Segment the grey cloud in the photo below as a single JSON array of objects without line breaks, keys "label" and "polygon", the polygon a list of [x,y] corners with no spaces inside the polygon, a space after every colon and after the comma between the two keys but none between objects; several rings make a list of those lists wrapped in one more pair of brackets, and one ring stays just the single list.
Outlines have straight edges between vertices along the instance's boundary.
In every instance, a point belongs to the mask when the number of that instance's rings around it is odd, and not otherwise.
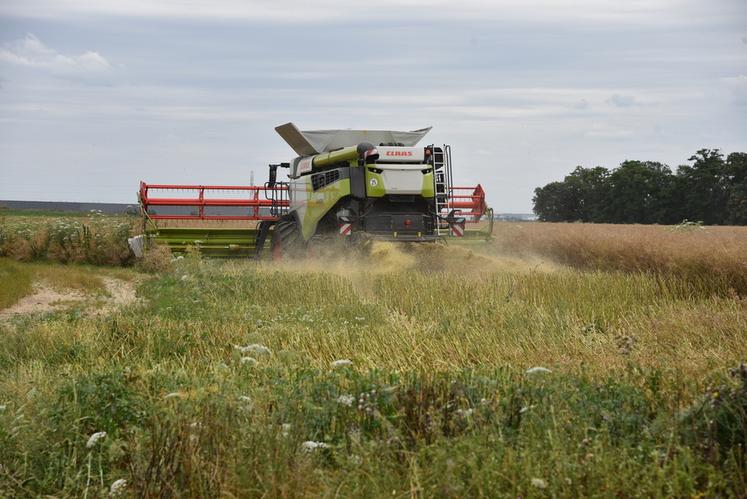
[{"label": "grey cloud", "polygon": [[581,110],[590,108],[590,104],[587,99],[582,99],[578,101],[573,105],[573,109],[577,109]]},{"label": "grey cloud", "polygon": [[614,94],[605,102],[616,107],[626,108],[634,106],[636,103],[635,98],[632,96],[622,95],[618,94]]},{"label": "grey cloud", "polygon": [[[243,18],[224,21],[215,16],[186,20],[95,16],[36,19],[2,17],[7,2],[40,3],[35,0],[0,0],[0,49],[26,61],[0,60],[3,83],[0,121],[0,198],[55,199],[132,202],[137,181],[243,184],[253,168],[260,178],[268,162],[287,161],[292,152],[273,130],[273,126],[291,120],[306,128],[416,128],[433,124],[429,140],[454,146],[455,174],[461,183],[482,183],[497,211],[529,211],[533,188],[564,176],[576,164],[614,166],[630,156],[677,164],[703,146],[721,147],[726,151],[747,151],[744,133],[747,114],[733,103],[744,101],[744,51],[737,41],[745,34],[743,26],[721,25],[710,17],[698,18],[708,29],[675,30],[659,16],[593,30],[570,23],[547,23],[547,18],[520,21],[487,19],[465,21],[412,1],[395,13],[381,8],[375,23],[366,18],[289,30],[286,19],[259,23]],[[97,50],[111,68],[95,71],[71,70],[89,50]],[[138,2],[146,8],[152,2],[101,0],[123,10]],[[26,30],[45,43],[24,42]],[[434,21],[426,12],[438,12],[445,20]],[[576,16],[585,15],[582,8],[566,8]],[[20,51],[19,41],[38,50]],[[59,0],[59,4],[83,3],[87,0]],[[326,11],[341,10],[329,2]],[[176,11],[183,0],[172,1]],[[498,3],[484,0],[486,8]]]},{"label": "grey cloud", "polygon": [[454,20],[469,20],[482,19],[503,20],[568,21],[582,23],[649,24],[691,25],[704,22],[705,17],[727,19],[740,11],[739,0],[727,2],[718,14],[714,14],[713,7],[698,0],[678,0],[676,10],[671,0],[628,0],[623,9],[617,0],[464,0],[457,2],[450,0],[436,0],[403,2],[399,0],[380,0],[376,2],[355,2],[335,0],[318,0],[314,2],[303,0],[216,0],[206,3],[184,0],[4,0],[0,9],[1,15],[34,18],[67,18],[82,15],[126,16],[135,18],[241,20],[270,21],[280,23],[308,23],[338,21],[357,19],[391,19],[393,15],[417,15],[419,19],[447,18]]}]

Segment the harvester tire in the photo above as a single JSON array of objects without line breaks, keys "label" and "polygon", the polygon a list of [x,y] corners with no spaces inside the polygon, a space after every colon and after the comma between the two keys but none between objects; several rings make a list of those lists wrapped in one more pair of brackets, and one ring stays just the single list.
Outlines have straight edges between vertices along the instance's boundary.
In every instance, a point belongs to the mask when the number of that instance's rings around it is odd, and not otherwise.
[{"label": "harvester tire", "polygon": [[273,233],[272,240],[272,251],[273,257],[277,257],[294,256],[300,253],[302,246],[302,240],[298,224],[295,219],[285,219],[276,223]]}]

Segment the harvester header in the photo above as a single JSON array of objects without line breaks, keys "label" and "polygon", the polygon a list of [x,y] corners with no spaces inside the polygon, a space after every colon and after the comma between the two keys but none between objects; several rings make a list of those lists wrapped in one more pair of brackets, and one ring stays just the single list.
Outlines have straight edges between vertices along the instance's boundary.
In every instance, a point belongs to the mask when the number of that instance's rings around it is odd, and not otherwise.
[{"label": "harvester header", "polygon": [[[145,233],[151,239],[169,244],[173,250],[179,251],[193,245],[214,256],[260,256],[270,247],[274,255],[298,251],[315,242],[333,237],[353,241],[372,238],[399,241],[424,242],[469,237],[473,239],[488,238],[492,231],[492,211],[487,206],[482,186],[458,187],[453,184],[450,146],[418,145],[431,128],[408,131],[378,130],[323,130],[301,131],[291,122],[275,128],[297,155],[287,163],[269,164],[269,181],[260,186],[153,184],[141,183],[138,195],[144,220]],[[278,180],[278,169],[287,170],[287,179]]]}]

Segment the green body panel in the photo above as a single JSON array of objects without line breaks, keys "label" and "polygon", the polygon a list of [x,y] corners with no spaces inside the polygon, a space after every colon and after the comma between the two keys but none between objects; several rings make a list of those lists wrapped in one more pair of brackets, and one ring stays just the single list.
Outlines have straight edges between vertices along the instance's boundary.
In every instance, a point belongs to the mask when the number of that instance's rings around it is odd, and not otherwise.
[{"label": "green body panel", "polygon": [[312,190],[310,177],[306,175],[306,192],[307,196],[306,207],[303,211],[303,215],[300,219],[302,236],[304,240],[310,239],[316,231],[318,223],[335,205],[341,198],[350,195],[350,178],[345,178],[340,180],[315,191]]},{"label": "green body panel", "polygon": [[[380,174],[372,172],[368,169],[366,172],[366,181],[367,197],[378,198],[385,196],[386,190],[384,183],[383,178]],[[372,184],[372,179],[376,185],[374,187]]]},{"label": "green body panel", "polygon": [[431,172],[429,173],[423,174],[423,185],[421,195],[425,198],[433,198],[435,193],[434,192],[433,173]]},{"label": "green body panel", "polygon": [[321,168],[341,162],[351,162],[351,166],[355,165],[358,158],[357,146],[351,146],[345,148],[330,152],[317,155],[313,157],[312,164],[313,168]]}]

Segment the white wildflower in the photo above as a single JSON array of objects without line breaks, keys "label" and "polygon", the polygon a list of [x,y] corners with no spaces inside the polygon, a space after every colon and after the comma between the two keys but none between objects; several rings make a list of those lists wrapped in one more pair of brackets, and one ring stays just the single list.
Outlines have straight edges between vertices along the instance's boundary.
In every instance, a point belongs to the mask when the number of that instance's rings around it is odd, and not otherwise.
[{"label": "white wildflower", "polygon": [[246,412],[250,412],[253,410],[253,406],[252,399],[248,396],[243,395],[238,397],[238,399],[241,404],[239,408],[241,411]]},{"label": "white wildflower", "polygon": [[188,280],[189,278],[190,277],[186,274],[185,274],[181,276],[181,280],[184,281]]},{"label": "white wildflower", "polygon": [[474,410],[471,408],[467,409],[460,409],[456,411],[456,414],[460,416],[460,417],[467,418],[471,416],[473,414]]},{"label": "white wildflower", "polygon": [[318,449],[324,449],[329,448],[329,445],[323,442],[311,441],[306,441],[302,443],[302,449],[308,452],[311,452]]},{"label": "white wildflower", "polygon": [[365,320],[365,317],[361,317],[357,316],[356,315],[355,320],[360,322]]},{"label": "white wildflower", "polygon": [[97,432],[92,434],[89,438],[86,444],[86,448],[91,448],[95,446],[99,441],[104,439],[106,437],[107,433],[108,432],[102,431],[101,432]]},{"label": "white wildflower", "polygon": [[283,423],[281,426],[281,434],[283,437],[287,437],[290,433],[291,428],[291,424],[287,423]]},{"label": "white wildflower", "polygon": [[251,366],[255,366],[257,364],[257,360],[252,357],[246,356],[241,358],[240,362],[242,363],[240,364],[247,364]]},{"label": "white wildflower", "polygon": [[336,360],[331,363],[332,368],[347,367],[352,366],[353,364],[352,360],[346,359],[338,359],[340,360]]},{"label": "white wildflower", "polygon": [[537,366],[539,367],[533,367],[526,370],[526,374],[545,373],[549,373],[553,372],[549,369],[544,367]]},{"label": "white wildflower", "polygon": [[531,481],[531,485],[534,487],[541,489],[546,489],[547,487],[547,483],[544,479],[540,478],[532,478]]},{"label": "white wildflower", "polygon": [[7,406],[6,404],[2,404],[1,406],[0,404],[0,412],[4,412],[6,410]]},{"label": "white wildflower", "polygon": [[234,344],[234,348],[238,350],[242,353],[246,353],[250,352],[256,354],[270,354],[271,350],[265,346],[260,344],[253,344],[245,346],[235,345]]},{"label": "white wildflower", "polygon": [[337,402],[342,405],[349,407],[352,406],[353,402],[355,401],[355,397],[351,395],[347,394],[343,395],[341,395],[337,398]]},{"label": "white wildflower", "polygon": [[118,497],[124,494],[124,490],[127,485],[127,480],[123,479],[118,479],[111,484],[109,493],[110,497]]}]

